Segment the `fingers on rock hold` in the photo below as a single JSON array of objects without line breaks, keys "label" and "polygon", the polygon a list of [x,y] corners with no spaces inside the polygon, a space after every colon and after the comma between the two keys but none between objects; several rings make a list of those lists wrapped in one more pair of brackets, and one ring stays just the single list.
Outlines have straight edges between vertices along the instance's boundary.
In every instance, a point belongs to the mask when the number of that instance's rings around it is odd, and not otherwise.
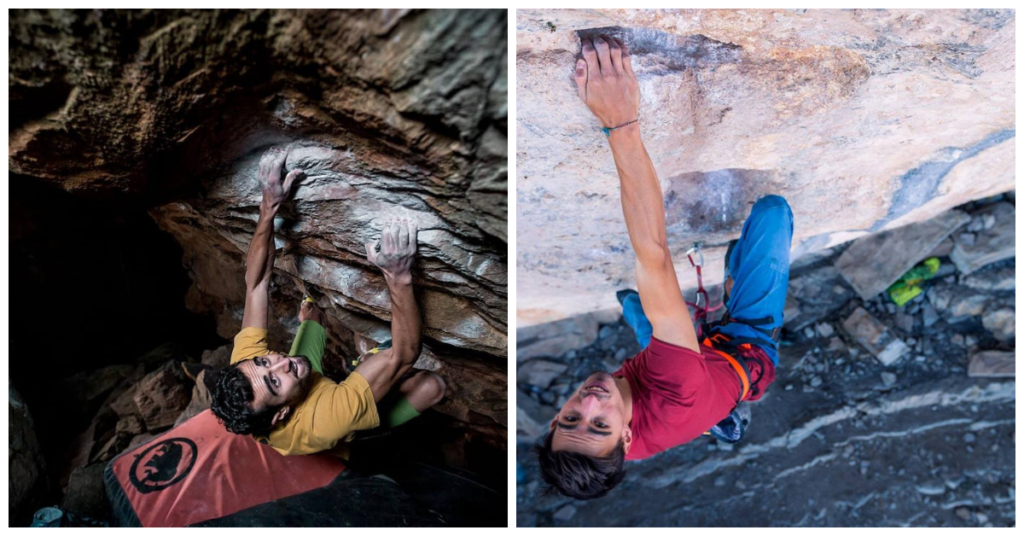
[{"label": "fingers on rock hold", "polygon": [[606,37],[605,38],[610,50],[610,56],[613,68],[618,72],[622,72],[622,49],[618,40]]},{"label": "fingers on rock hold", "polygon": [[594,46],[597,52],[597,57],[599,62],[602,75],[613,73],[613,67],[611,63],[610,49],[607,41],[600,37],[594,37]]},{"label": "fingers on rock hold", "polygon": [[410,231],[407,219],[401,220],[402,224],[399,226],[398,239],[398,246],[403,249],[408,247],[410,235]]},{"label": "fingers on rock hold", "polygon": [[624,42],[620,41],[620,45],[622,50],[622,61],[623,71],[631,76],[635,76],[631,64],[631,57],[628,48]]},{"label": "fingers on rock hold", "polygon": [[586,100],[586,86],[588,77],[587,74],[587,63],[584,59],[579,59],[576,64],[576,69],[574,75],[575,81],[576,83],[578,96],[585,102]]},{"label": "fingers on rock hold", "polygon": [[600,73],[599,64],[596,50],[593,42],[588,39],[584,39],[582,46],[582,53],[583,57],[586,62],[588,71],[588,79],[591,78]]}]

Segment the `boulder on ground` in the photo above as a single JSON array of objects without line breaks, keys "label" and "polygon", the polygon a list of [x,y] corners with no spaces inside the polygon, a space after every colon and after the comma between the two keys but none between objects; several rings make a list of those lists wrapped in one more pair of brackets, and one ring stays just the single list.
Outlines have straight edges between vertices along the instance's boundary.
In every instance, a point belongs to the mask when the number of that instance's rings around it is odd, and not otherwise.
[{"label": "boulder on ground", "polygon": [[906,344],[863,308],[859,307],[843,322],[843,327],[847,333],[879,360],[884,365],[888,366],[899,360],[909,349]]},{"label": "boulder on ground", "polygon": [[56,387],[56,393],[62,400],[66,400],[74,404],[76,408],[86,408],[108,395],[129,376],[130,376],[136,367],[129,364],[108,366],[79,373],[58,381]]},{"label": "boulder on ground", "polygon": [[517,369],[517,383],[531,385],[545,389],[550,386],[553,381],[568,370],[567,365],[546,360],[538,359],[534,359],[519,365]]},{"label": "boulder on ground", "polygon": [[992,298],[988,295],[963,286],[943,286],[931,288],[928,294],[928,299],[934,308],[939,312],[951,323],[957,323],[982,314]]},{"label": "boulder on ground", "polygon": [[65,497],[61,507],[64,512],[72,514],[78,517],[88,517],[92,519],[102,521],[110,519],[111,513],[104,485],[104,471],[107,463],[97,463],[84,467],[76,468],[71,474]]},{"label": "boulder on ground", "polygon": [[535,325],[517,329],[517,340],[516,357],[518,363],[532,358],[548,356],[558,356],[570,350],[586,347],[597,340],[599,332],[599,322],[596,314],[586,313],[572,317],[549,323]]},{"label": "boulder on ground", "polygon": [[43,505],[39,503],[48,489],[46,466],[34,428],[34,422],[27,406],[17,391],[9,383],[9,440],[8,444],[9,506],[8,526],[27,525],[35,509]]},{"label": "boulder on ground", "polygon": [[825,317],[846,303],[855,293],[845,284],[836,268],[829,264],[792,278],[789,283],[786,305],[784,312],[784,324],[787,329],[794,331],[802,329],[811,323]]},{"label": "boulder on ground", "polygon": [[182,410],[186,408],[190,401],[190,391],[182,378],[183,374],[176,362],[169,361],[158,369],[145,377],[138,383],[132,398],[148,430],[157,431],[170,427],[174,424]]},{"label": "boulder on ground", "polygon": [[530,397],[527,393],[522,390],[517,390],[517,416],[522,415],[526,418],[522,427],[517,421],[517,437],[526,440],[531,440],[547,432],[549,428],[549,424],[557,411],[554,407],[541,404]]},{"label": "boulder on ground", "polygon": [[183,410],[175,421],[174,426],[179,425],[211,406],[211,397],[209,388],[207,386],[207,373],[211,373],[214,371],[204,370],[197,375],[195,383],[192,389],[191,399],[187,407]]},{"label": "boulder on ground", "polygon": [[1015,377],[1015,357],[1014,352],[996,351],[989,350],[975,353],[971,356],[968,368],[968,375],[972,377],[994,378],[1003,377]]},{"label": "boulder on ground", "polygon": [[991,309],[985,312],[982,317],[982,322],[985,329],[992,333],[993,337],[1000,341],[1005,342],[1014,340],[1015,336],[1015,308],[1004,307],[1003,308]]},{"label": "boulder on ground", "polygon": [[954,235],[955,246],[949,257],[963,275],[969,274],[986,265],[1015,256],[1015,206],[1008,202],[1000,202],[981,209],[976,213],[976,217],[993,217],[993,225],[989,228],[980,230],[976,233],[969,233],[971,238],[961,235]]},{"label": "boulder on ground", "polygon": [[212,350],[207,350],[202,353],[201,362],[205,365],[211,366],[215,368],[223,368],[229,365],[231,352],[233,348],[233,344],[227,344]]},{"label": "boulder on ground", "polygon": [[961,278],[961,283],[973,289],[985,291],[1011,291],[1015,290],[1015,265],[1010,265],[992,269],[980,270]]},{"label": "boulder on ground", "polygon": [[923,260],[955,230],[969,221],[970,217],[962,211],[950,210],[935,218],[857,239],[837,259],[836,268],[855,290],[861,298],[866,300],[872,298],[886,289],[917,264]]},{"label": "boulder on ground", "polygon": [[530,440],[544,434],[547,430],[544,423],[540,423],[535,420],[521,407],[517,407],[516,430],[517,439],[521,439]]}]

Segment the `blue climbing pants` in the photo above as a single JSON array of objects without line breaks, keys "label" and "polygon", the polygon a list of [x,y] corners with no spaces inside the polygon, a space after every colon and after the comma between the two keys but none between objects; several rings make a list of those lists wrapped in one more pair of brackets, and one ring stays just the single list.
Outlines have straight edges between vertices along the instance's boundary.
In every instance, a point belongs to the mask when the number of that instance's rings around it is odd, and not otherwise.
[{"label": "blue climbing pants", "polygon": [[[728,260],[727,275],[733,277],[733,286],[726,304],[727,310],[733,321],[713,329],[714,333],[721,333],[731,338],[744,338],[762,340],[761,346],[777,367],[778,363],[777,343],[765,331],[781,328],[789,278],[790,254],[793,232],[793,217],[791,209],[783,196],[769,195],[758,199],[744,224],[740,238],[734,247]],[[640,346],[646,348],[650,341],[653,328],[643,312],[638,293],[630,293],[623,301],[623,312],[626,322],[633,328]],[[757,330],[749,324],[756,324]]]}]

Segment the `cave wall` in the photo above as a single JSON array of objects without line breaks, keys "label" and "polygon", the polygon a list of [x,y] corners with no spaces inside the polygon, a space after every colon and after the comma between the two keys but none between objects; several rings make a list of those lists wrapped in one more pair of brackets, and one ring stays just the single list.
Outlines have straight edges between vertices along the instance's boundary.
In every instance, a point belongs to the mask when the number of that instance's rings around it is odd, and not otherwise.
[{"label": "cave wall", "polygon": [[449,380],[451,400],[440,408],[504,449],[507,378],[507,16],[505,10],[451,11],[294,11],[286,10],[204,11],[157,10],[31,11],[10,12],[10,168],[17,180],[40,180],[82,197],[142,199],[155,223],[179,242],[192,283],[185,300],[190,310],[216,317],[218,334],[229,339],[239,330],[244,300],[243,256],[257,219],[260,192],[255,176],[259,156],[272,145],[291,150],[287,169],[302,168],[307,174],[275,222],[279,252],[273,279],[271,323],[273,345],[284,348],[296,328],[297,303],[303,292],[316,296],[328,315],[332,351],[341,358],[389,335],[390,308],[383,277],[365,258],[364,244],[375,238],[387,217],[415,218],[421,227],[415,281],[431,354],[426,362]]},{"label": "cave wall", "polygon": [[522,327],[616,306],[615,290],[634,286],[634,262],[621,212],[618,179],[610,151],[598,125],[576,94],[573,72],[579,48],[578,33],[609,33],[626,41],[641,90],[640,123],[646,145],[663,186],[669,239],[683,289],[696,287],[695,275],[683,254],[696,240],[705,244],[705,283],[720,283],[726,244],[738,236],[754,199],[769,192],[787,197],[795,215],[794,258],[868,234],[926,219],[965,202],[1014,189],[1015,15],[1007,10],[518,10],[516,24],[517,142],[517,326]]}]

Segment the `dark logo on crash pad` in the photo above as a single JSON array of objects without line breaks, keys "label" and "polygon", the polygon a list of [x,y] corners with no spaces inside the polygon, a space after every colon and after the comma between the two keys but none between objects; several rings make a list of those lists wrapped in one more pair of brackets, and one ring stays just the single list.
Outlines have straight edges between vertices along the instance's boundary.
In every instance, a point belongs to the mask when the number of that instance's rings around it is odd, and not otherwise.
[{"label": "dark logo on crash pad", "polygon": [[129,479],[132,485],[142,494],[163,490],[181,481],[190,473],[196,462],[198,450],[196,444],[190,439],[179,437],[164,440],[156,443],[147,448],[140,454],[136,455],[129,474]]}]

